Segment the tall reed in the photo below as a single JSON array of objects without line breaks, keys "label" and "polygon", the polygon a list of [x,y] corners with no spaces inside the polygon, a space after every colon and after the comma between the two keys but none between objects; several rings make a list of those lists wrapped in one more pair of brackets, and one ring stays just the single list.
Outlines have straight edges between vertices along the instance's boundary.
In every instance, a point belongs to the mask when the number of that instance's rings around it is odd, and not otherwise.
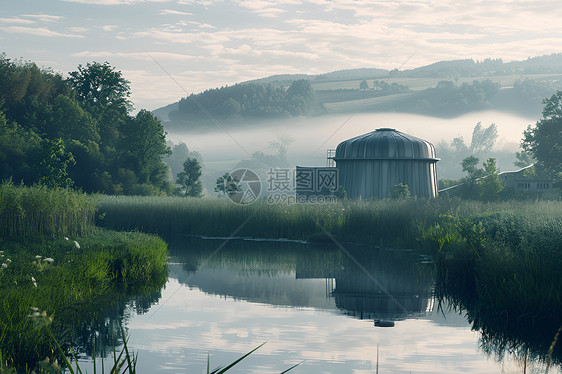
[{"label": "tall reed", "polygon": [[37,235],[51,237],[58,237],[87,234],[92,231],[96,207],[96,198],[68,189],[62,189],[58,188],[52,189],[40,186],[27,187],[14,185],[10,180],[0,183],[0,237],[28,237]]}]

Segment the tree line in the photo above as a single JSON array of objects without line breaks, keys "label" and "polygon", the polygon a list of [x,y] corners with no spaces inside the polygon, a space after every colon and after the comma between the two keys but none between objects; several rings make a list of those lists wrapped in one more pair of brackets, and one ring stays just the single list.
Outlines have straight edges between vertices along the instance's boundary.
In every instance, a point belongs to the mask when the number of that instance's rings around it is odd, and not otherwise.
[{"label": "tree line", "polygon": [[300,79],[294,81],[286,88],[281,85],[253,83],[247,83],[207,90],[198,94],[192,94],[180,100],[177,110],[171,112],[169,116],[171,121],[208,120],[214,117],[218,119],[225,119],[280,118],[284,118],[309,114],[313,108],[314,102],[314,95],[309,80]]},{"label": "tree line", "polygon": [[86,192],[102,192],[110,194],[172,194],[175,188],[167,166],[162,160],[163,156],[172,154],[170,148],[166,145],[165,132],[159,120],[147,110],[141,110],[135,115],[130,115],[133,107],[128,98],[131,94],[129,83],[121,73],[107,63],[95,62],[81,65],[66,78],[48,69],[41,69],[33,62],[11,61],[3,53],[0,57],[0,180],[11,178],[13,182],[28,185],[39,183],[49,186],[70,187],[79,188]]}]

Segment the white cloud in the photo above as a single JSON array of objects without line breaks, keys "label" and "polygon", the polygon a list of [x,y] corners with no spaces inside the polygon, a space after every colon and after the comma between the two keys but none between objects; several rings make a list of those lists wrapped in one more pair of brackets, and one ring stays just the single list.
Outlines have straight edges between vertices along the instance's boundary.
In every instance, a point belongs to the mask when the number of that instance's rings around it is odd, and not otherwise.
[{"label": "white cloud", "polygon": [[61,20],[65,18],[61,16],[52,15],[40,14],[23,14],[22,17],[32,18],[37,19],[43,22],[56,22]]},{"label": "white cloud", "polygon": [[36,21],[25,19],[23,19],[15,17],[16,18],[0,18],[0,23],[22,24],[34,24],[35,22]]},{"label": "white cloud", "polygon": [[192,15],[192,13],[179,11],[175,10],[168,9],[164,9],[160,11],[160,15],[184,15],[188,16]]},{"label": "white cloud", "polygon": [[78,3],[96,5],[131,5],[148,2],[167,2],[170,0],[60,0],[62,1]]},{"label": "white cloud", "polygon": [[37,28],[18,26],[10,26],[8,27],[0,27],[0,30],[3,30],[9,33],[21,34],[25,34],[38,36],[49,37],[59,37],[80,38],[84,38],[83,35],[70,34],[66,33],[61,33],[54,31],[52,31],[46,28]]},{"label": "white cloud", "polygon": [[102,30],[110,32],[115,30],[119,28],[119,26],[115,25],[104,25],[100,27]]},{"label": "white cloud", "polygon": [[195,58],[194,56],[187,55],[175,53],[163,52],[121,52],[99,51],[83,51],[81,52],[73,53],[72,56],[75,57],[111,58],[112,57],[129,58],[139,60],[152,61],[153,59],[157,60],[171,60],[182,61],[191,60]]},{"label": "white cloud", "polygon": [[68,28],[71,32],[78,33],[84,33],[88,31],[88,29],[84,27],[70,27]]}]

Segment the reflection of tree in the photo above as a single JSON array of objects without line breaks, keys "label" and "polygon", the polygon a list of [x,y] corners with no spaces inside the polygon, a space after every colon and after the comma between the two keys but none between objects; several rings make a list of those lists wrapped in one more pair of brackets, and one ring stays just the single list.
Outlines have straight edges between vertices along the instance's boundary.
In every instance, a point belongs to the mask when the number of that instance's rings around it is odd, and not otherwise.
[{"label": "reflection of tree", "polygon": [[90,310],[67,310],[57,318],[64,322],[57,335],[62,336],[61,341],[63,345],[71,347],[74,352],[91,356],[94,351],[94,343],[96,356],[106,357],[113,352],[113,346],[117,347],[122,344],[121,326],[125,326],[127,320],[133,311],[137,314],[145,314],[161,297],[161,290],[167,280],[167,274],[162,275],[141,287],[132,287],[121,290],[117,290],[100,301],[98,308]]},{"label": "reflection of tree", "polygon": [[[482,264],[469,264],[459,259],[443,260],[438,266],[441,270],[437,280],[438,300],[445,300],[457,310],[466,314],[473,330],[480,332],[480,345],[483,352],[501,361],[507,355],[512,355],[523,363],[534,361],[541,364],[562,366],[562,346],[559,341],[554,345],[551,358],[546,358],[555,336],[562,323],[560,296],[560,287],[546,284],[560,282],[552,276],[557,265],[553,264],[551,268],[540,270],[544,273],[542,277],[528,269],[524,271],[521,263],[512,264],[503,259],[502,268],[496,267],[489,255],[482,254]],[[519,253],[520,257],[532,255]]]}]

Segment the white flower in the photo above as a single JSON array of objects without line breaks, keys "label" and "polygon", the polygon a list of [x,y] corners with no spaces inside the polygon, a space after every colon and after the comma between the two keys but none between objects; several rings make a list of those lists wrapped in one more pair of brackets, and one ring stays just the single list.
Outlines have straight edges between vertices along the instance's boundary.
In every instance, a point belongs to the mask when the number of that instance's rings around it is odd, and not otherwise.
[{"label": "white flower", "polygon": [[6,260],[7,263],[11,263],[12,262],[8,257]]},{"label": "white flower", "polygon": [[36,259],[40,259],[43,257],[39,255],[36,255],[35,257]]},{"label": "white flower", "polygon": [[80,246],[78,242],[74,240],[75,247],[78,249],[80,249]]},{"label": "white flower", "polygon": [[50,258],[46,258],[42,260],[46,262],[53,263],[54,261],[54,259]]},{"label": "white flower", "polygon": [[37,284],[35,279],[32,275],[31,278],[31,279],[35,287],[37,287]]},{"label": "white flower", "polygon": [[9,266],[5,263],[2,263],[1,267],[3,268],[3,269],[8,267]]},{"label": "white flower", "polygon": [[68,241],[70,239],[68,237],[64,237],[64,239]]}]

